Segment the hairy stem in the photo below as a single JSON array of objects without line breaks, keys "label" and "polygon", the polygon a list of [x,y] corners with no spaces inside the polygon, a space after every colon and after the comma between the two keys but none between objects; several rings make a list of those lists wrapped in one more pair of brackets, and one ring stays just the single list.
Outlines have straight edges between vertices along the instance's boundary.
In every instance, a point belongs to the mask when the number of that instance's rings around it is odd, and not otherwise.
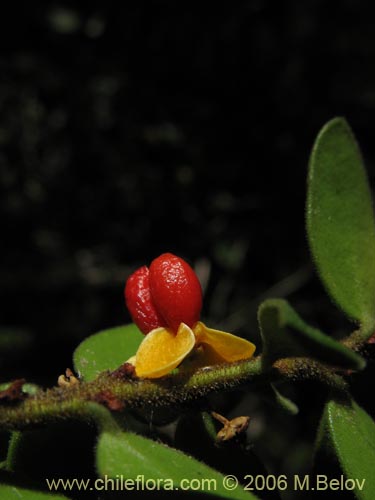
[{"label": "hairy stem", "polygon": [[333,369],[307,358],[286,358],[275,363],[272,369],[264,372],[262,368],[261,356],[253,359],[236,363],[215,366],[208,369],[201,369],[193,373],[179,373],[156,380],[123,378],[115,376],[115,372],[103,372],[94,381],[80,383],[71,387],[55,387],[28,397],[22,402],[3,402],[0,406],[0,425],[3,429],[16,430],[45,424],[51,421],[72,418],[90,419],[89,402],[99,403],[114,411],[120,411],[125,409],[174,408],[197,404],[206,397],[214,393],[244,388],[249,384],[268,383],[274,380],[312,378],[339,389],[345,389],[345,382]]}]

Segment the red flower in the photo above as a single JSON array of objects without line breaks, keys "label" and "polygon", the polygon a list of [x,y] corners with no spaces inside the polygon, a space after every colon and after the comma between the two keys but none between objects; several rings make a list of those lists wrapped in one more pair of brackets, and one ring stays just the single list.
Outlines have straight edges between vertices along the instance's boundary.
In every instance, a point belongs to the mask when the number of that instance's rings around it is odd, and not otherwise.
[{"label": "red flower", "polygon": [[202,290],[198,279],[192,268],[182,259],[170,253],[165,253],[152,261],[149,270],[145,265],[133,273],[128,279],[124,291],[126,304],[134,322],[146,336],[140,345],[136,354],[129,361],[135,365],[137,376],[155,378],[163,376],[179,365],[196,346],[196,365],[201,366],[251,358],[256,346],[246,340],[228,333],[208,328],[199,319],[202,306]]},{"label": "red flower", "polygon": [[202,292],[200,283],[193,269],[182,259],[170,253],[165,253],[152,261],[149,270],[145,265],[131,275],[126,284],[125,291],[126,304],[134,322],[142,332],[146,334],[158,327],[168,327],[176,333],[181,322],[192,328],[199,319],[202,306]]}]

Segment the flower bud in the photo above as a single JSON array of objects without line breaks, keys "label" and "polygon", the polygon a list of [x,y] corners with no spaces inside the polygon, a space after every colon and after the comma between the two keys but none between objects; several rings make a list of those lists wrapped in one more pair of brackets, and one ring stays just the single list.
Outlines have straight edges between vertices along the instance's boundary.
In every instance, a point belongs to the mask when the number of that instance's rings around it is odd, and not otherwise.
[{"label": "flower bud", "polygon": [[202,306],[202,291],[200,283],[193,269],[182,259],[170,253],[165,253],[154,259],[150,266],[150,271],[149,280],[152,299],[158,312],[164,319],[167,326],[176,332],[182,322],[191,327],[199,320]]},{"label": "flower bud", "polygon": [[135,271],[127,280],[124,292],[126,304],[133,321],[144,334],[146,334],[157,327],[166,326],[164,321],[158,313],[152,300],[150,291],[149,280],[149,270],[147,266],[143,266]]},{"label": "flower bud", "polygon": [[165,253],[153,260],[149,269],[145,266],[141,267],[128,278],[125,288],[125,301],[133,321],[143,333],[147,334],[152,330],[159,327],[166,327],[176,332],[182,322],[191,327],[199,320],[202,304],[202,292],[200,283],[193,269],[182,259],[170,253]]}]

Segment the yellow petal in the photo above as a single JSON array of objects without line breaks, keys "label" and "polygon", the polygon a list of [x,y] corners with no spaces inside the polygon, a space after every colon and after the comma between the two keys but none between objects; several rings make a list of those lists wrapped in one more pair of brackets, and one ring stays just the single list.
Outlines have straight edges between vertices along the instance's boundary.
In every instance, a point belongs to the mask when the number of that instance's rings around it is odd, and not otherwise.
[{"label": "yellow petal", "polygon": [[136,361],[135,363],[136,375],[140,377],[157,378],[167,374],[181,363],[182,360],[188,355],[195,345],[195,337],[193,332],[186,324],[181,323],[176,334],[169,329],[161,328],[155,329],[148,333],[140,345],[136,354]]},{"label": "yellow petal", "polygon": [[136,360],[136,356],[134,355],[130,357],[126,362],[126,363],[133,364],[131,365],[135,366]]},{"label": "yellow petal", "polygon": [[227,361],[223,358],[212,349],[210,345],[206,344],[200,344],[197,348],[193,350],[190,354],[184,361],[180,368],[186,371],[190,371],[195,370],[199,368],[221,364]]},{"label": "yellow petal", "polygon": [[196,337],[197,344],[208,344],[216,354],[228,362],[232,362],[251,358],[256,348],[254,344],[242,338],[229,333],[209,328],[201,322],[197,322],[194,326],[193,330]]}]

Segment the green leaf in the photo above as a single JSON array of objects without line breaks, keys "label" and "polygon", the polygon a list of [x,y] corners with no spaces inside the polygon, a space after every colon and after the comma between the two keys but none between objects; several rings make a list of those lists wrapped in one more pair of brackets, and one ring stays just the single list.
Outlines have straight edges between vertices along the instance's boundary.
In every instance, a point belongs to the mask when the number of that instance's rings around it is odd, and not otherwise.
[{"label": "green leaf", "polygon": [[9,500],[68,500],[68,497],[57,494],[47,492],[43,492],[39,490],[34,490],[12,485],[0,484],[0,497]]},{"label": "green leaf", "polygon": [[[22,392],[23,392],[29,395],[34,395],[38,392],[42,390],[43,389],[35,384],[25,382],[22,386]],[[6,390],[10,385],[11,387],[12,382],[4,382],[0,384],[0,391]]]},{"label": "green leaf", "polygon": [[93,380],[100,372],[107,370],[114,370],[135,354],[140,343],[144,339],[144,335],[140,331],[134,324],[131,324],[102,331],[87,338],[79,344],[74,353],[73,359],[75,370],[87,381]]},{"label": "green leaf", "polygon": [[[250,500],[256,497],[246,492],[239,486],[233,491],[226,490],[223,485],[224,476],[208,466],[177,450],[135,434],[120,432],[103,432],[100,436],[97,447],[97,467],[100,475],[114,478],[119,475],[131,480],[135,480],[140,476],[151,483],[159,481],[162,489],[174,491],[184,488],[191,481],[193,491],[198,491],[214,497],[243,500]],[[203,485],[199,489],[199,482]]]},{"label": "green leaf", "polygon": [[42,491],[36,487],[32,487],[21,484],[14,478],[12,474],[2,472],[0,475],[0,498],[5,500],[69,500],[69,498],[63,495],[51,492]]},{"label": "green leaf", "polygon": [[340,343],[305,323],[284,299],[268,299],[259,306],[258,317],[263,343],[263,361],[265,366],[269,366],[279,359],[289,357],[313,357],[318,360],[348,369],[363,369],[366,361],[360,356]]},{"label": "green leaf", "polygon": [[61,422],[55,422],[46,427],[29,430],[13,432],[9,441],[8,451],[6,464],[7,468],[17,474],[24,475],[44,483],[46,477],[51,478],[56,477],[56,471],[60,471],[58,477],[63,478],[77,477],[76,470],[80,471],[81,477],[92,477],[94,472],[93,455],[92,451],[95,445],[97,434],[94,428],[85,422],[73,420],[65,420]]},{"label": "green leaf", "polygon": [[348,316],[366,326],[370,331],[375,323],[375,226],[370,189],[358,146],[349,126],[343,118],[335,118],[326,124],[319,133],[313,148],[309,165],[307,204],[307,231],[312,254],[323,282],[330,296]]},{"label": "green leaf", "polygon": [[258,498],[242,489],[240,485],[230,491],[223,486],[224,476],[215,470],[182,452],[136,434],[122,431],[108,411],[97,407],[97,415],[99,427],[101,429],[96,450],[96,461],[98,473],[103,477],[122,477],[130,481],[149,481],[150,486],[159,482],[159,490],[172,491],[175,495],[177,488],[181,494],[191,481],[191,492],[205,494],[218,498],[245,500]]},{"label": "green leaf", "polygon": [[0,484],[0,498],[3,498],[7,500],[69,500],[68,497],[57,494],[47,492],[43,492],[39,490],[34,490],[18,486],[4,484]]},{"label": "green leaf", "polygon": [[[183,414],[176,425],[175,440],[177,447],[187,454],[192,455],[198,460],[201,460],[209,466],[226,474],[234,475],[238,478],[244,478],[250,471],[253,476],[259,475],[263,476],[268,474],[265,467],[256,454],[253,446],[248,443],[244,434],[242,443],[237,441],[222,443],[218,443],[216,437],[218,430],[223,426],[215,420],[212,422],[210,413],[201,413],[192,412]],[[278,495],[274,496],[272,491],[264,492],[261,493],[263,499],[279,498]]]},{"label": "green leaf", "polygon": [[[361,500],[373,500],[375,496],[375,477],[374,473],[375,453],[375,424],[368,414],[352,400],[348,398],[342,401],[332,399],[326,404],[321,421],[317,438],[315,460],[322,466],[327,458],[336,457],[339,466],[346,478],[356,482],[355,496]],[[360,484],[365,480],[363,485]]]}]

